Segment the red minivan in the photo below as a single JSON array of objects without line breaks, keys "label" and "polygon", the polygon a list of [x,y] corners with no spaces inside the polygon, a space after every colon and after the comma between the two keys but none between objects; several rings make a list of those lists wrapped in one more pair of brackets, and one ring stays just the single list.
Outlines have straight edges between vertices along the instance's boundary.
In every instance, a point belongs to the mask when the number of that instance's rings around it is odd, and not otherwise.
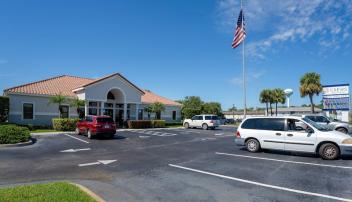
[{"label": "red minivan", "polygon": [[116,125],[112,118],[109,116],[87,116],[82,120],[81,120],[76,124],[76,128],[75,133],[78,135],[83,134],[87,134],[88,139],[92,139],[93,137],[102,135],[106,137],[113,138],[116,132]]}]

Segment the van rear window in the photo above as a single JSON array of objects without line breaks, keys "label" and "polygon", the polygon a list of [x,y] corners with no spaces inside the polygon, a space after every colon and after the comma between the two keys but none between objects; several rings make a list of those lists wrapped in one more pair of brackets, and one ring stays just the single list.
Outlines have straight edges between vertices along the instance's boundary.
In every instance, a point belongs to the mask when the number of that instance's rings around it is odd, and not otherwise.
[{"label": "van rear window", "polygon": [[97,122],[102,123],[109,123],[113,122],[113,119],[111,118],[97,118]]},{"label": "van rear window", "polygon": [[246,129],[267,130],[280,131],[284,131],[285,129],[285,119],[281,118],[254,118],[252,119],[247,119],[241,126],[241,128]]},{"label": "van rear window", "polygon": [[218,117],[216,116],[205,116],[205,120],[218,120]]}]

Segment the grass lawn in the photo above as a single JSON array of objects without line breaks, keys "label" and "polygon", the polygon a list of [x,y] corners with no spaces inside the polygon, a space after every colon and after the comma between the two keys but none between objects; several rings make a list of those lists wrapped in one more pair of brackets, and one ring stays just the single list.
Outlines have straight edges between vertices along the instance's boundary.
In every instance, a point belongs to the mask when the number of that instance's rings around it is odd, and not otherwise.
[{"label": "grass lawn", "polygon": [[184,126],[181,124],[177,125],[171,125],[165,127],[167,128],[176,128]]},{"label": "grass lawn", "polygon": [[70,202],[94,202],[95,200],[91,198],[91,197],[74,185],[64,182],[54,182],[56,183],[39,184],[18,186],[14,187],[6,188],[0,188],[0,202],[20,202],[24,201],[29,202],[39,202],[44,201],[57,202],[61,201]]}]

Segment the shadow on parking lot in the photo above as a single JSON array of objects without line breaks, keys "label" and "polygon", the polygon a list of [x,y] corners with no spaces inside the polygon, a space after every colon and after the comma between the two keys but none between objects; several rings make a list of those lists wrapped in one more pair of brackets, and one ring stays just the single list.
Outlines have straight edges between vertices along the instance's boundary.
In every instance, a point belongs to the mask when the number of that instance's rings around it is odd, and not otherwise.
[{"label": "shadow on parking lot", "polygon": [[[289,151],[275,150],[262,149],[262,151],[258,153],[262,153],[275,154],[285,156],[292,156],[305,157],[320,158],[318,154],[307,153],[301,152],[293,152]],[[352,156],[341,156],[341,158],[339,159],[346,160],[352,160]],[[239,150],[245,151],[249,151],[244,147],[243,147]]]},{"label": "shadow on parking lot", "polygon": [[101,136],[96,137],[95,139],[100,140],[123,140],[127,138],[127,137],[119,135],[115,135],[113,138]]}]

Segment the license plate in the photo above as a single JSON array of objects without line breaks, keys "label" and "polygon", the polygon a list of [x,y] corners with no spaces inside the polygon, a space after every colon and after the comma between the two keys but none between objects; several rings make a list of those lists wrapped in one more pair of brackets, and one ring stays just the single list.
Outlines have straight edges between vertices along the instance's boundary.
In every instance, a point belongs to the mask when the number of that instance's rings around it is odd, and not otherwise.
[{"label": "license plate", "polygon": [[110,126],[109,125],[105,125],[104,128],[110,128]]}]

